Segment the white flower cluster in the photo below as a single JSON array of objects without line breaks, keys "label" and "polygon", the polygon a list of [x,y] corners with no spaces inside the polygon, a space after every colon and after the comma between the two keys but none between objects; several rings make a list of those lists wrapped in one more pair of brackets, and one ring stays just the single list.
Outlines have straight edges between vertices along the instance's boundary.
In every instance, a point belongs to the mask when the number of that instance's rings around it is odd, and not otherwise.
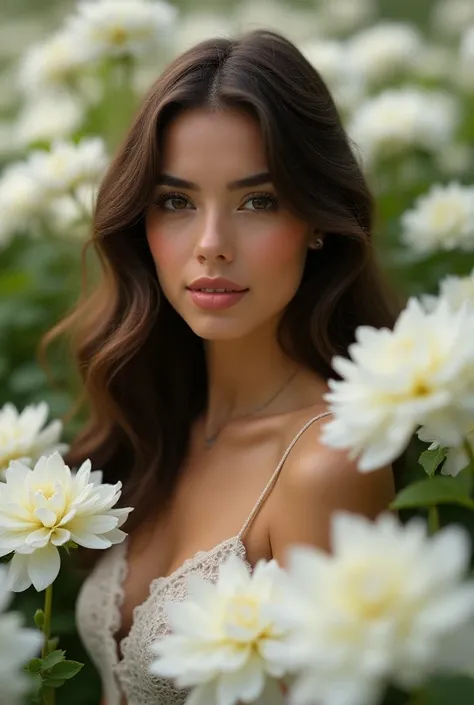
[{"label": "white flower cluster", "polygon": [[426,49],[419,32],[411,23],[387,21],[378,23],[353,35],[346,40],[326,39],[319,36],[301,44],[300,48],[308,59],[321,74],[334,94],[336,102],[341,109],[349,113],[361,105],[372,89],[408,73],[414,73]]},{"label": "white flower cluster", "polygon": [[413,68],[423,49],[423,43],[420,33],[414,25],[402,22],[381,22],[355,35],[348,43],[348,61],[353,65],[354,69],[361,73],[369,84],[390,80],[396,73],[405,72]]},{"label": "white flower cluster", "polygon": [[72,473],[57,451],[48,457],[42,456],[32,469],[20,461],[13,461],[5,473],[6,481],[0,484],[0,557],[14,553],[9,565],[9,587],[16,592],[24,591],[33,584],[37,591],[43,590],[54,582],[60,570],[60,557],[58,548],[72,541],[81,546],[93,549],[104,549],[123,541],[126,535],[119,528],[126,520],[132,508],[114,508],[121,495],[121,484],[102,484],[102,471],[91,472],[90,460],[85,461],[76,473]]},{"label": "white flower cluster", "polygon": [[415,251],[424,254],[439,250],[448,250],[457,249],[474,252],[474,186],[464,186],[454,182],[445,186],[436,184],[431,187],[428,193],[419,197],[412,209],[405,212],[401,219],[403,242]]},{"label": "white flower cluster", "polygon": [[60,420],[53,421],[45,427],[49,412],[48,404],[44,402],[39,404],[26,406],[20,414],[12,403],[5,404],[0,410],[0,480],[11,461],[18,460],[29,465],[33,464],[43,455],[51,454],[56,451],[62,454],[68,451],[68,445],[60,442],[63,425]]},{"label": "white flower cluster", "polygon": [[64,27],[45,43],[32,48],[25,56],[20,69],[20,85],[26,95],[71,85],[81,71],[93,67],[100,61],[104,59],[136,58],[156,49],[165,39],[177,16],[177,11],[173,6],[161,0],[85,0],[76,6],[75,12],[67,18]]},{"label": "white flower cluster", "polygon": [[235,705],[239,702],[283,703],[283,693],[276,680],[290,687],[290,702],[299,705],[377,705],[388,683],[408,688],[420,686],[432,673],[447,673],[454,669],[472,673],[468,643],[474,641],[474,583],[467,580],[470,552],[468,533],[454,526],[428,538],[424,523],[416,519],[404,527],[390,514],[381,515],[375,523],[356,515],[336,513],[332,520],[332,554],[307,546],[295,546],[289,549],[287,570],[278,567],[275,561],[258,563],[252,576],[242,560],[232,555],[221,567],[215,586],[195,575],[188,578],[188,599],[167,605],[172,633],[151,646],[156,658],[151,668],[154,674],[174,679],[179,686],[195,686],[187,702],[191,705]]},{"label": "white flower cluster", "polygon": [[334,415],[322,428],[322,441],[330,446],[348,449],[352,458],[356,458],[360,471],[371,471],[393,462],[405,449],[410,438],[420,426],[428,437],[446,447],[459,448],[472,428],[474,416],[474,311],[466,305],[456,312],[443,297],[432,310],[428,311],[415,299],[411,299],[397,320],[393,331],[362,326],[356,330],[356,342],[349,347],[350,359],[338,356],[331,363],[342,379],[329,381],[330,392],[326,396]]},{"label": "white flower cluster", "polygon": [[4,613],[13,598],[7,587],[7,570],[4,566],[0,566],[0,705],[19,705],[24,702],[23,698],[30,686],[27,678],[21,669],[29,660],[38,654],[42,643],[42,636],[39,631],[23,628],[23,616],[17,612]]},{"label": "white flower cluster", "polygon": [[[39,218],[45,219],[54,211],[59,198],[61,202],[59,207],[64,209],[64,198],[71,204],[68,212],[73,212],[78,199],[78,192],[82,189],[90,189],[96,186],[106,167],[107,157],[103,140],[99,138],[85,137],[77,143],[61,141],[54,142],[49,150],[33,150],[25,160],[8,166],[0,179],[0,209],[2,213],[0,224],[0,245],[7,244],[13,235],[25,232],[34,226]],[[83,209],[83,197],[79,196],[81,201],[75,211]],[[82,217],[90,216],[92,210],[87,210]]]},{"label": "white flower cluster", "polygon": [[457,36],[463,32],[467,26],[474,23],[474,6],[471,0],[439,0],[433,5],[432,22],[435,28],[440,34]]},{"label": "white flower cluster", "polygon": [[348,133],[362,151],[363,158],[369,166],[384,157],[402,153],[408,149],[418,148],[433,154],[452,141],[458,121],[458,107],[452,96],[436,91],[429,91],[413,87],[406,87],[397,89],[388,89],[363,103],[354,113],[348,125]]}]

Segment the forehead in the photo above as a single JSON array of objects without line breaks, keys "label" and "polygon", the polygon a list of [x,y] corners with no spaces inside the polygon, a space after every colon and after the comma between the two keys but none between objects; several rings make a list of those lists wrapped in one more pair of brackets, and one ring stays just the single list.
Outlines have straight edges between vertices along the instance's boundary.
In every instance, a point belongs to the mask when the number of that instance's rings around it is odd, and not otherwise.
[{"label": "forehead", "polygon": [[204,109],[189,109],[179,114],[166,128],[163,135],[161,165],[163,171],[178,176],[203,183],[208,176],[220,174],[228,180],[267,170],[267,161],[266,150],[258,121],[246,112],[235,109],[210,110]]}]

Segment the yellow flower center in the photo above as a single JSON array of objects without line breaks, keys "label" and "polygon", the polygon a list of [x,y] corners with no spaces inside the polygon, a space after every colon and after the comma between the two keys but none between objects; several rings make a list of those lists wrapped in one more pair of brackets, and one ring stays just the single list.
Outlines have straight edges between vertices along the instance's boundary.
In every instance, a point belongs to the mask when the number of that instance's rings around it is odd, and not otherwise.
[{"label": "yellow flower center", "polygon": [[380,571],[380,569],[373,570],[373,565],[360,563],[348,566],[344,574],[343,587],[340,592],[339,599],[347,610],[363,620],[376,620],[391,611],[392,607],[398,602],[401,593],[402,577],[398,572],[392,570]]},{"label": "yellow flower center", "polygon": [[243,628],[251,630],[256,628],[258,623],[259,611],[259,604],[253,597],[244,595],[237,595],[229,604],[227,610],[227,620]]},{"label": "yellow flower center", "polygon": [[124,45],[128,38],[128,35],[126,31],[123,27],[119,26],[111,27],[108,36],[111,43],[119,46]]}]

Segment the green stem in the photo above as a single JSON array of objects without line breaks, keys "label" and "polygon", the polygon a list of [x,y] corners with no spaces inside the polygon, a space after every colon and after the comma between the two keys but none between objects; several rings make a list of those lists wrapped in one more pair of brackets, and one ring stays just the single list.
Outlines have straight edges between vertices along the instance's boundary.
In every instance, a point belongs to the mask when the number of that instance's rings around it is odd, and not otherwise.
[{"label": "green stem", "polygon": [[[42,652],[42,658],[45,659],[49,652],[49,641],[51,634],[52,596],[53,598],[53,583],[45,590],[44,617],[43,634],[44,636]],[[55,691],[51,688],[43,688],[42,691],[43,705],[55,705]]]},{"label": "green stem", "polygon": [[438,507],[435,505],[429,507],[428,518],[428,525],[430,534],[435,534],[440,528],[439,514]]}]

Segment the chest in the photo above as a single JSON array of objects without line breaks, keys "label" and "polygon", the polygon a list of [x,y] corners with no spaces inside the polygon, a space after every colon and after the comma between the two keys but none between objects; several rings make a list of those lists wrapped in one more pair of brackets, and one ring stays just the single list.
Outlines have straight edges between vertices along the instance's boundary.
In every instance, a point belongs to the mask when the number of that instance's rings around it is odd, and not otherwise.
[{"label": "chest", "polygon": [[[121,626],[117,638],[121,639],[128,634],[132,624],[134,608],[144,602],[149,596],[151,583],[159,577],[171,577],[185,563],[199,552],[212,550],[224,541],[238,535],[255,506],[277,465],[278,449],[272,449],[272,444],[263,441],[247,448],[245,452],[230,452],[229,447],[216,447],[203,453],[190,453],[183,467],[168,510],[157,517],[153,517],[145,527],[129,538],[127,557],[128,568],[123,587],[123,601],[121,611]],[[269,531],[271,504],[271,497],[262,506],[245,535],[244,540],[247,561],[252,565],[262,558],[271,559],[271,549]]]}]

